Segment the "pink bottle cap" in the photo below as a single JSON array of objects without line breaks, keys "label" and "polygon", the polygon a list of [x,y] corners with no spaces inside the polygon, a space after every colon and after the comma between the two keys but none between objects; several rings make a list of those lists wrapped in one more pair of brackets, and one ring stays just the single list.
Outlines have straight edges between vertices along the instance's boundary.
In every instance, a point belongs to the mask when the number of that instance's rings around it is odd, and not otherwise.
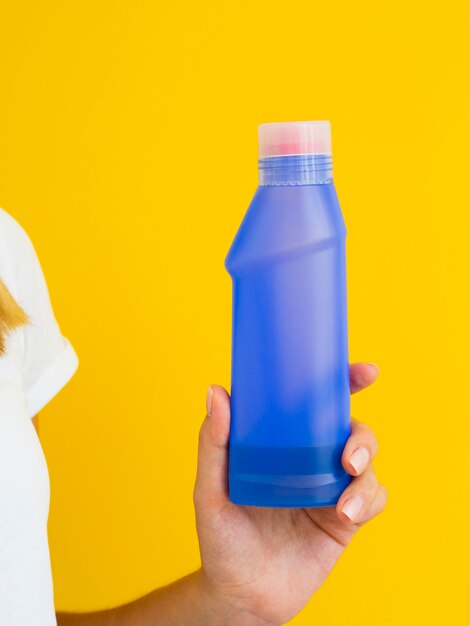
[{"label": "pink bottle cap", "polygon": [[263,124],[259,126],[259,159],[278,156],[316,154],[331,155],[331,130],[329,121],[305,121],[303,122],[293,122],[271,123]]}]

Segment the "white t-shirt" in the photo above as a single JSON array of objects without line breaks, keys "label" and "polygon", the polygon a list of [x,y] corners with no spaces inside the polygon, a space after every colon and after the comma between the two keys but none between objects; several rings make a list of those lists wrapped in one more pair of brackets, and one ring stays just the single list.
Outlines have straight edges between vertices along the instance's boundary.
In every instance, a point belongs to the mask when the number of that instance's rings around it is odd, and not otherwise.
[{"label": "white t-shirt", "polygon": [[0,626],[52,626],[56,624],[47,533],[47,522],[49,507],[49,482],[47,468],[42,449],[31,419],[53,398],[72,376],[78,367],[78,358],[71,344],[62,336],[51,305],[47,285],[33,244],[21,226],[4,210],[0,208],[0,276],[12,295],[29,317],[30,323],[13,331],[8,338],[5,353],[0,360]]}]

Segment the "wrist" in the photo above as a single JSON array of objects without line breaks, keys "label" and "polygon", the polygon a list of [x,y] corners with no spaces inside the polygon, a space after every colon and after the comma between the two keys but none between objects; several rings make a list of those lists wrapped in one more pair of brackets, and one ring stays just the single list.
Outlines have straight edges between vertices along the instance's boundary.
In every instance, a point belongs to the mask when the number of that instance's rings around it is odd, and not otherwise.
[{"label": "wrist", "polygon": [[206,575],[203,568],[194,573],[194,587],[198,598],[198,602],[204,607],[204,626],[276,626],[275,624],[269,623],[255,615],[248,607],[245,607],[238,601],[225,594],[221,593]]}]

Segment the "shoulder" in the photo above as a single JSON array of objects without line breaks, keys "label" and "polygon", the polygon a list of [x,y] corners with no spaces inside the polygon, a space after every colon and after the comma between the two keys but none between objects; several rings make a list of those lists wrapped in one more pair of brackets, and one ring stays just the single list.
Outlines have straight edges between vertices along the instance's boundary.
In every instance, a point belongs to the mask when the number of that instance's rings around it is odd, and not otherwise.
[{"label": "shoulder", "polygon": [[23,382],[26,393],[28,415],[31,417],[38,413],[67,382],[78,367],[78,358],[70,343],[62,334],[54,313],[45,276],[39,259],[30,237],[20,223],[4,210],[0,208],[0,269],[16,300],[28,316],[30,322],[20,329],[24,347],[22,360]]},{"label": "shoulder", "polygon": [[28,299],[25,294],[25,286],[31,283],[33,277],[37,272],[38,260],[32,242],[25,230],[17,220],[4,209],[0,208],[0,277],[13,297],[24,310],[24,305],[29,305]]},{"label": "shoulder", "polygon": [[30,254],[34,251],[34,247],[28,234],[21,224],[12,215],[2,208],[0,208],[0,239],[2,243],[2,248],[7,251],[10,255],[15,256],[21,255],[23,253]]},{"label": "shoulder", "polygon": [[0,276],[14,299],[28,317],[29,323],[23,330],[23,334],[28,334],[28,329],[31,324],[35,328],[45,323],[49,318],[53,317],[48,288],[41,264],[32,241],[23,226],[8,212],[0,208]]},{"label": "shoulder", "polygon": [[26,232],[19,222],[9,213],[4,209],[0,207],[0,235],[8,237],[9,236],[14,237],[27,238],[28,236]]},{"label": "shoulder", "polygon": [[20,305],[29,309],[34,306],[34,302],[39,293],[47,290],[41,264],[34,245],[25,228],[8,212],[0,207],[0,274],[5,282]]}]

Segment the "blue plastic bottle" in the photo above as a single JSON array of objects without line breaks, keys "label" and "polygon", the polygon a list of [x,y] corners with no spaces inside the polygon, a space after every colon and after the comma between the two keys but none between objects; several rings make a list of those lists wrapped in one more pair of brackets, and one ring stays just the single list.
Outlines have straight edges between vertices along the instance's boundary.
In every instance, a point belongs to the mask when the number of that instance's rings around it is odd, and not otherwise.
[{"label": "blue plastic bottle", "polygon": [[266,123],[259,127],[259,186],[226,258],[226,267],[233,279],[233,312],[231,418],[229,461],[229,481],[230,499],[237,504],[276,507],[313,507],[334,505],[351,479],[341,466],[341,455],[350,431],[350,403],[347,322],[345,243],[346,230],[332,179],[331,137],[329,122]]}]

